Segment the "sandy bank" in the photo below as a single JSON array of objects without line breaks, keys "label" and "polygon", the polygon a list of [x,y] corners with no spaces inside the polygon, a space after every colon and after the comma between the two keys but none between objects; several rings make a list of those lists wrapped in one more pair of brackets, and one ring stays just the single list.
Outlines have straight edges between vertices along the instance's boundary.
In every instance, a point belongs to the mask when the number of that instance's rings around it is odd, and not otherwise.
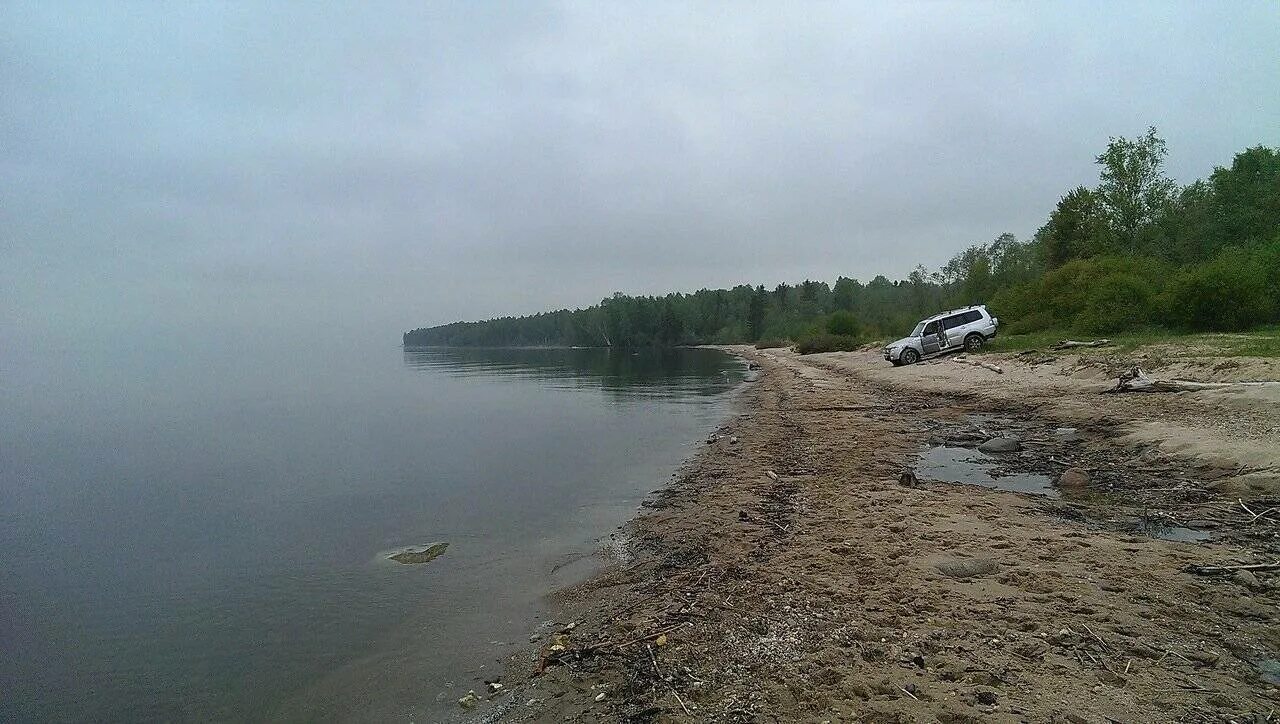
[{"label": "sandy bank", "polygon": [[[1090,362],[1005,360],[1006,375],[944,361],[912,368],[891,368],[867,352],[797,357],[785,351],[740,350],[764,368],[743,396],[744,409],[627,528],[634,557],[565,594],[565,620],[578,622],[538,639],[534,648],[510,661],[503,691],[476,709],[479,717],[521,721],[874,721],[878,722],[1063,721],[1262,721],[1280,702],[1274,679],[1280,645],[1276,572],[1203,577],[1187,567],[1280,560],[1277,514],[1250,517],[1236,500],[1247,492],[1254,515],[1266,509],[1277,438],[1275,410],[1253,401],[1210,395],[1097,395],[1110,371]],[[1002,460],[1007,471],[1056,475],[1069,466],[1088,470],[1089,487],[1055,499],[925,479],[910,488],[898,482],[923,448],[972,431],[1020,438],[1023,450]],[[1138,509],[1145,517],[1197,523],[1216,537],[1202,545],[1172,542],[1121,531]],[[1068,439],[1056,433],[1067,423],[1077,429]],[[1174,441],[1179,429],[1196,444]]]}]

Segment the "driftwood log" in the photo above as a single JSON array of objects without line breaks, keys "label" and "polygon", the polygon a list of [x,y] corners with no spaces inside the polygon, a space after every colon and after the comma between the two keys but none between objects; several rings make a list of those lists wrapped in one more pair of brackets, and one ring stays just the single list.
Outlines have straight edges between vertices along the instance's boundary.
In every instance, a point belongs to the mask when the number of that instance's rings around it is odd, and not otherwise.
[{"label": "driftwood log", "polygon": [[1116,386],[1106,392],[1189,392],[1220,389],[1229,389],[1243,387],[1280,386],[1280,381],[1232,382],[1214,383],[1175,379],[1171,380],[1161,380],[1149,378],[1138,366],[1119,376]]},{"label": "driftwood log", "polygon": [[1004,372],[1000,366],[987,362],[976,360],[970,360],[963,356],[959,356],[957,357],[951,357],[952,361],[984,368],[995,372],[998,374],[1003,374]]},{"label": "driftwood log", "polygon": [[1078,348],[1099,347],[1111,344],[1110,339],[1100,339],[1087,341],[1063,340],[1055,345],[1052,349],[1062,350],[1067,349]]},{"label": "driftwood log", "polygon": [[1188,566],[1185,570],[1190,573],[1207,576],[1232,574],[1237,571],[1266,572],[1280,570],[1280,561],[1272,563],[1265,563],[1234,565],[1196,565]]}]

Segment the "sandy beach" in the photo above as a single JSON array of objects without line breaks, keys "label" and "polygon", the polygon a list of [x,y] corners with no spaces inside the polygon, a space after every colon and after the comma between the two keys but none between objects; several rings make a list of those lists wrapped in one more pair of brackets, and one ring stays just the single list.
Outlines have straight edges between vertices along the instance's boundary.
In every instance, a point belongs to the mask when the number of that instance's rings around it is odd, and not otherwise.
[{"label": "sandy beach", "polygon": [[[1280,400],[1274,386],[1228,387],[1193,393],[1105,394],[1120,372],[1137,363],[1154,376],[1224,382],[1280,378],[1275,361],[1179,356],[1158,349],[1131,353],[984,355],[1000,372],[945,359],[906,368],[892,368],[872,350],[801,357],[787,350],[730,349],[761,368],[739,398],[738,411],[614,539],[604,542],[614,562],[589,582],[561,592],[558,625],[534,632],[528,649],[511,659],[497,692],[477,692],[476,718],[513,721],[1258,722],[1274,720],[1280,705],[1280,569],[1280,453]],[[947,480],[973,467],[921,464],[929,452],[970,451],[992,487]],[[980,454],[973,450],[994,437],[1016,441],[1015,451]],[[1037,492],[1018,492],[1004,481],[1041,485]]]}]

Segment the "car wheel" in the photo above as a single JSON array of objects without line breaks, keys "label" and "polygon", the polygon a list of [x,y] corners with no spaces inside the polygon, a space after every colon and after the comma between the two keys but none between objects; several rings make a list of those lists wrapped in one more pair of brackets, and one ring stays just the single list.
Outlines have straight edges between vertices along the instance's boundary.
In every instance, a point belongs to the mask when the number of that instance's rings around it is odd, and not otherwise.
[{"label": "car wheel", "polygon": [[964,347],[966,351],[972,353],[977,352],[983,347],[985,340],[982,335],[975,333],[965,337]]},{"label": "car wheel", "polygon": [[919,361],[920,357],[919,353],[913,349],[908,349],[901,352],[900,359],[901,363],[909,365],[914,364]]}]

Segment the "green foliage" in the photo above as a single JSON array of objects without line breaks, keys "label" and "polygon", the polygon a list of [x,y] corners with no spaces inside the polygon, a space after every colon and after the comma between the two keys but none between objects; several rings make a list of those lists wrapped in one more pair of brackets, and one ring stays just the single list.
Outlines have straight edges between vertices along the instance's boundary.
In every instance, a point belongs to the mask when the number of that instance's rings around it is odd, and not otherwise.
[{"label": "green foliage", "polygon": [[1137,254],[1143,229],[1154,221],[1177,191],[1177,185],[1165,176],[1163,167],[1167,151],[1165,142],[1152,126],[1145,135],[1134,139],[1111,138],[1105,151],[1095,159],[1102,168],[1099,185],[1096,194],[1112,233],[1121,246],[1117,251]]},{"label": "green foliage", "polygon": [[1213,232],[1220,243],[1250,246],[1273,239],[1280,233],[1280,150],[1257,146],[1246,150],[1236,155],[1230,168],[1216,168],[1210,178],[1210,186],[1216,213],[1212,215]]},{"label": "green foliage", "polygon": [[1074,259],[1097,255],[1106,244],[1109,234],[1100,200],[1095,192],[1083,187],[1078,187],[1059,200],[1047,223],[1037,232],[1036,239],[1045,265],[1049,268],[1056,268]]},{"label": "green foliage", "polygon": [[1226,249],[1209,262],[1183,270],[1172,279],[1166,292],[1163,305],[1167,310],[1171,322],[1182,327],[1197,330],[1225,331],[1246,329],[1274,318],[1276,299],[1269,291],[1269,270],[1264,265],[1267,261],[1264,254],[1252,254],[1240,249]]},{"label": "green foliage", "polygon": [[934,273],[921,265],[897,282],[879,274],[865,283],[841,275],[833,285],[818,281],[737,287],[655,297],[614,294],[593,307],[416,329],[403,335],[405,345],[504,346],[669,346],[686,344],[759,342],[763,346],[795,338],[809,352],[856,347],[858,338],[902,335],[920,319],[946,309],[984,302],[1001,321],[1002,336],[1071,331],[1077,334],[1131,334],[1148,326],[1235,331],[1280,320],[1280,150],[1257,146],[1236,154],[1230,167],[1217,167],[1209,177],[1180,189],[1164,175],[1165,144],[1154,128],[1136,139],[1112,138],[1096,160],[1101,169],[1097,188],[1076,187],[1061,198],[1031,242],[1004,233],[990,242],[971,244]]},{"label": "green foliage", "polygon": [[[1095,350],[1080,350],[1079,354],[1104,356],[1113,355],[1117,349],[1127,351],[1150,345],[1174,342],[1170,357],[1211,355],[1222,356],[1280,357],[1280,325],[1256,328],[1247,332],[1219,333],[1196,333],[1159,326],[1151,326],[1107,336],[1113,345]],[[1026,334],[1001,334],[989,343],[988,350],[1007,352],[1045,349],[1074,334],[1070,329],[1054,328]]]},{"label": "green foliage", "polygon": [[856,316],[850,312],[846,311],[836,311],[829,316],[826,323],[826,328],[827,332],[833,335],[848,336],[857,336],[861,330],[861,326]]},{"label": "green foliage", "polygon": [[1149,281],[1138,274],[1123,272],[1118,272],[1101,277],[1087,292],[1084,307],[1075,318],[1074,327],[1077,331],[1088,333],[1112,333],[1146,325],[1152,313],[1153,286]]},{"label": "green foliage", "polygon": [[1023,334],[1049,328],[1071,328],[1083,333],[1107,333],[1136,328],[1148,323],[1155,311],[1153,304],[1167,270],[1164,264],[1152,260],[1117,257],[1098,257],[1073,260],[1035,280],[1003,290],[993,298],[992,305],[1007,323],[1005,330],[1012,334]]},{"label": "green foliage", "polygon": [[806,354],[841,351],[853,351],[862,346],[863,342],[856,336],[831,334],[818,334],[802,338],[795,347],[800,354]]}]

